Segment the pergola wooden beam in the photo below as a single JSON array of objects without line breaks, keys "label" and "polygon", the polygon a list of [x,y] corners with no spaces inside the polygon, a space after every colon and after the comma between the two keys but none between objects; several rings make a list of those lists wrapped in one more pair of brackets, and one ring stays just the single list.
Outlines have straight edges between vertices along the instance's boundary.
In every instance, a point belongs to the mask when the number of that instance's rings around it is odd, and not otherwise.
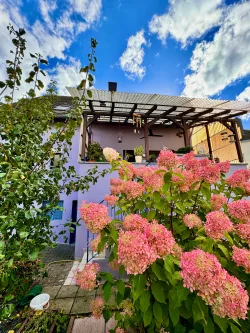
[{"label": "pergola wooden beam", "polygon": [[125,124],[131,116],[132,116],[134,112],[137,108],[137,103],[135,103],[129,113],[130,114],[126,114],[124,115],[126,118],[124,121]]},{"label": "pergola wooden beam", "polygon": [[97,115],[96,113],[92,118],[88,120],[87,124],[87,128],[95,122],[99,117],[98,113]]},{"label": "pergola wooden beam", "polygon": [[149,111],[145,113],[145,116],[148,117],[151,113],[157,109],[157,105],[155,105],[150,109],[149,110]]},{"label": "pergola wooden beam", "polygon": [[238,159],[240,163],[243,163],[244,161],[244,159],[242,151],[239,137],[237,128],[236,123],[234,120],[232,123],[231,121],[232,126],[235,139],[235,144],[238,156]]},{"label": "pergola wooden beam", "polygon": [[93,101],[91,100],[89,100],[89,107],[93,114],[95,112],[93,106]]},{"label": "pergola wooden beam", "polygon": [[[206,120],[211,121],[213,121],[216,117],[220,117],[231,112],[231,110],[226,110],[220,113],[214,114],[210,116],[207,118],[206,119]],[[191,126],[196,122],[197,122],[198,117],[195,118],[197,119],[193,121],[190,125]],[[205,121],[205,118],[201,118],[199,121],[204,119]],[[222,120],[227,118],[226,116],[225,118],[221,118]]]},{"label": "pergola wooden beam", "polygon": [[87,114],[85,114],[83,115],[82,128],[82,135],[81,133],[82,141],[81,150],[81,154],[80,156],[82,161],[85,160],[86,150],[86,142],[87,126]]},{"label": "pergola wooden beam", "polygon": [[190,132],[189,127],[184,119],[182,122],[183,125],[182,126],[184,137],[184,144],[186,147],[191,145],[190,142]]},{"label": "pergola wooden beam", "polygon": [[[154,120],[153,118],[147,125],[148,125],[148,128],[155,124],[157,121],[163,117],[164,117],[176,109],[178,107],[172,107],[174,108],[170,108],[173,110],[168,110],[159,115],[154,116]],[[151,116],[150,117],[151,119]]]},{"label": "pergola wooden beam", "polygon": [[115,104],[113,101],[111,107],[110,113],[111,112],[110,118],[110,122],[112,122],[112,118],[114,113],[115,105]]},{"label": "pergola wooden beam", "polygon": [[210,159],[213,159],[213,154],[211,142],[209,131],[209,129],[208,125],[205,125],[207,139],[209,154]]},{"label": "pergola wooden beam", "polygon": [[195,108],[189,108],[189,109],[181,113],[179,116],[182,117],[186,115],[195,111]]},{"label": "pergola wooden beam", "polygon": [[145,143],[145,147],[146,161],[148,162],[150,161],[149,148],[149,141],[148,132],[149,130],[147,120],[146,118],[144,124],[144,129]]}]

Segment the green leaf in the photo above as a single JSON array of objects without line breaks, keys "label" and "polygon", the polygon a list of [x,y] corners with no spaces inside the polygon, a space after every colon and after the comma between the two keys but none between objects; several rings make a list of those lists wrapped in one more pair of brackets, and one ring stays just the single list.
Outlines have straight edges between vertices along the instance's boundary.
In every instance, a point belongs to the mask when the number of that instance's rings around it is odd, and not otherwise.
[{"label": "green leaf", "polygon": [[25,231],[19,233],[20,238],[25,238],[30,234],[27,232],[23,232]]},{"label": "green leaf", "polygon": [[169,255],[170,256],[166,256],[164,260],[164,266],[165,270],[171,274],[173,274],[175,270],[173,261],[171,256]]},{"label": "green leaf", "polygon": [[146,312],[148,309],[150,305],[150,300],[151,296],[149,291],[147,290],[145,290],[140,297],[140,308],[142,312]]},{"label": "green leaf", "polygon": [[133,283],[133,295],[134,301],[139,298],[146,288],[146,276],[141,274],[137,274],[134,278]]},{"label": "green leaf", "polygon": [[124,297],[120,292],[117,292],[116,299],[118,305],[123,301]]},{"label": "green leaf", "polygon": [[33,252],[29,255],[29,259],[32,261],[35,261],[37,258],[39,254],[39,251],[35,251]]},{"label": "green leaf", "polygon": [[230,255],[227,249],[224,245],[220,244],[218,244],[218,247],[222,252],[224,254],[226,258],[230,260]]},{"label": "green leaf", "polygon": [[37,58],[34,54],[30,53],[30,56],[33,58]]},{"label": "green leaf", "polygon": [[212,317],[208,317],[208,320],[207,325],[204,325],[204,333],[214,333],[215,331],[215,326],[212,319],[210,318]]},{"label": "green leaf", "polygon": [[173,326],[176,326],[178,324],[180,316],[180,309],[178,308],[173,309],[173,308],[170,303],[169,308],[169,315],[173,324]]},{"label": "green leaf", "polygon": [[152,293],[154,297],[157,301],[161,303],[165,303],[165,295],[164,290],[162,286],[159,282],[153,281],[151,287]]},{"label": "green leaf", "polygon": [[150,221],[153,220],[156,214],[156,211],[154,210],[152,210],[148,212],[147,217]]},{"label": "green leaf", "polygon": [[156,190],[153,194],[153,198],[155,202],[159,202],[161,200],[161,196],[159,192],[157,191]]},{"label": "green leaf", "polygon": [[158,279],[164,281],[166,281],[166,276],[163,269],[160,265],[155,262],[154,262],[151,267],[153,272],[154,272]]},{"label": "green leaf", "polygon": [[150,307],[147,311],[147,312],[144,313],[143,318],[144,325],[145,327],[149,326],[152,320],[153,315],[152,310]]},{"label": "green leaf", "polygon": [[40,62],[43,64],[48,65],[48,61],[44,59],[40,59]]},{"label": "green leaf", "polygon": [[153,312],[154,316],[159,323],[161,324],[163,320],[162,315],[162,311],[161,304],[159,302],[155,301],[153,305]]},{"label": "green leaf", "polygon": [[234,245],[234,242],[230,235],[227,233],[225,235],[226,240],[227,239],[231,245]]},{"label": "green leaf", "polygon": [[103,286],[104,294],[104,298],[106,302],[108,301],[111,295],[112,285],[110,282],[106,281]]},{"label": "green leaf", "polygon": [[223,333],[227,333],[228,324],[228,320],[224,318],[222,318],[214,314],[213,313],[213,317],[214,321],[219,327]]},{"label": "green leaf", "polygon": [[124,295],[125,285],[125,284],[123,280],[118,280],[116,284],[117,288],[117,290],[118,290],[120,294]]},{"label": "green leaf", "polygon": [[80,69],[80,73],[83,72],[88,72],[89,68],[90,67],[86,66],[85,67]]},{"label": "green leaf", "polygon": [[0,88],[4,88],[6,84],[2,81],[0,81]]},{"label": "green leaf", "polygon": [[169,302],[170,302],[173,309],[178,308],[176,307],[181,307],[183,301],[184,301],[187,299],[189,292],[190,294],[189,290],[181,285],[177,285],[169,291]]},{"label": "green leaf", "polygon": [[186,328],[179,323],[179,325],[178,323],[175,327],[174,333],[185,333],[186,332]]},{"label": "green leaf", "polygon": [[208,308],[207,306],[202,299],[198,296],[196,296],[195,300],[193,303],[192,307],[194,322],[196,322],[202,320],[207,324],[208,312]]},{"label": "green leaf", "polygon": [[165,184],[168,183],[170,183],[172,178],[172,174],[169,172],[167,172],[166,174],[165,172],[164,179]]},{"label": "green leaf", "polygon": [[87,94],[89,98],[92,98],[92,91],[91,90],[87,90]]},{"label": "green leaf", "polygon": [[232,333],[242,333],[242,331],[235,325],[231,323],[230,322],[230,326]]},{"label": "green leaf", "polygon": [[105,323],[107,323],[111,317],[112,316],[112,312],[110,310],[104,309],[103,314],[104,320],[105,318]]},{"label": "green leaf", "polygon": [[110,273],[105,272],[101,272],[100,274],[101,278],[102,278],[111,283],[115,282],[114,281],[112,274]]},{"label": "green leaf", "polygon": [[0,173],[0,178],[3,178],[6,174],[7,173]]}]

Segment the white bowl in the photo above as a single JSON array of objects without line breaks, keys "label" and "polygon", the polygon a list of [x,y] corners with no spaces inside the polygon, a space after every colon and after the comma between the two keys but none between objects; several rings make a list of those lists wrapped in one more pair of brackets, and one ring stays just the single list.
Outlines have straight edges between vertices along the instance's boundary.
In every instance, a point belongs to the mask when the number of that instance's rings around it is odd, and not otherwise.
[{"label": "white bowl", "polygon": [[45,293],[43,294],[41,294],[33,298],[30,303],[30,307],[34,310],[36,311],[40,310],[44,310],[48,308],[49,304],[50,295]]}]

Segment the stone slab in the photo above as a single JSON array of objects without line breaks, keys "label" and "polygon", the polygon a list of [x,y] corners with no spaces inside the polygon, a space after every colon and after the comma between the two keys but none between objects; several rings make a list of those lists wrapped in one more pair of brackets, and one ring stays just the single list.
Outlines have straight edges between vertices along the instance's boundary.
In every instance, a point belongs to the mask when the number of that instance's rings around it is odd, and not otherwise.
[{"label": "stone slab", "polygon": [[57,298],[68,298],[75,297],[77,292],[79,288],[79,287],[75,285],[71,285],[67,286],[68,285],[63,285],[57,295]]},{"label": "stone slab", "polygon": [[71,314],[74,315],[85,314],[89,314],[91,312],[90,309],[90,304],[92,299],[88,297],[76,297],[75,300],[71,310]]},{"label": "stone slab", "polygon": [[47,286],[43,288],[42,292],[45,293],[49,294],[50,295],[50,299],[54,299],[58,293],[59,289],[60,291],[61,285],[57,286]]},{"label": "stone slab", "polygon": [[85,318],[81,318],[75,319],[72,331],[72,333],[103,333],[104,331],[105,326],[105,322],[103,318],[97,319],[96,319],[93,317],[87,317]]},{"label": "stone slab", "polygon": [[96,293],[96,291],[94,290],[90,291],[79,288],[77,292],[76,297],[94,297]]},{"label": "stone slab", "polygon": [[71,310],[72,306],[74,302],[74,298],[68,298],[60,299],[59,298],[52,300],[50,303],[50,309],[53,310],[61,310],[63,314],[69,314]]}]

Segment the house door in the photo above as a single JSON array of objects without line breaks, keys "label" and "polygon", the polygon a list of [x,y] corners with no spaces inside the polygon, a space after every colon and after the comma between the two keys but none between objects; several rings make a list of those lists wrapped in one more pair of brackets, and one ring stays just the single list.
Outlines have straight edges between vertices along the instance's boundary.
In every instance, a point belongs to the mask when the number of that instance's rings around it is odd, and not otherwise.
[{"label": "house door", "polygon": [[[77,202],[78,204],[77,200],[73,200],[72,203],[72,211],[71,218],[72,222],[76,222],[77,220]],[[74,232],[70,233],[70,244],[75,244],[76,232],[76,226],[74,225],[71,226],[74,228]]]}]

